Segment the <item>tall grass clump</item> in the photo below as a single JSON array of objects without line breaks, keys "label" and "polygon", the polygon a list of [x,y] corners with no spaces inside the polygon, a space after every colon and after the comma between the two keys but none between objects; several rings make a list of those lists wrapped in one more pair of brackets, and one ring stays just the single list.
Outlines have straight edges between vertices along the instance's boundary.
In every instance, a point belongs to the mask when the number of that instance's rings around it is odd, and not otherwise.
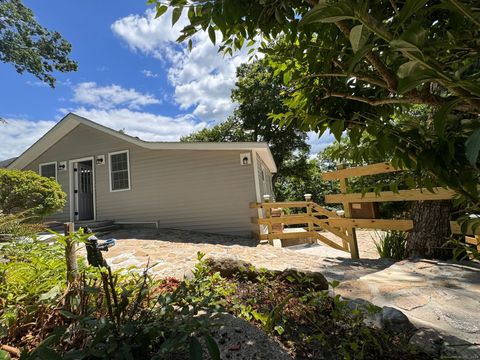
[{"label": "tall grass clump", "polygon": [[378,253],[381,258],[387,258],[392,259],[398,261],[408,258],[407,247],[407,233],[400,231],[388,231],[380,235],[380,241],[375,241],[375,245]]}]

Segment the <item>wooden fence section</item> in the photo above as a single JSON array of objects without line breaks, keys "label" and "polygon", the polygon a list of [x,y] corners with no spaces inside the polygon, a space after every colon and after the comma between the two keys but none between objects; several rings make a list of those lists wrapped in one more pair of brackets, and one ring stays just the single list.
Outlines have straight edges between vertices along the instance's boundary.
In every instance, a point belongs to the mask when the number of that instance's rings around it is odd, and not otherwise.
[{"label": "wooden fence section", "polygon": [[[264,210],[265,218],[252,218],[252,223],[260,225],[266,225],[268,230],[266,234],[259,234],[257,235],[260,240],[269,240],[270,242],[276,239],[293,239],[304,238],[322,242],[336,249],[343,251],[350,252],[350,243],[352,240],[344,230],[333,227],[320,218],[339,217],[336,213],[326,209],[315,203],[307,200],[308,201],[284,202],[273,202],[253,203],[249,204],[251,208],[260,208]],[[277,217],[271,217],[271,211],[274,208],[305,208],[305,213],[284,215]],[[297,231],[287,232],[277,232],[273,231],[273,224],[294,225],[305,225],[294,229]],[[342,239],[342,246],[336,243],[318,232],[318,230],[326,230],[333,233]]]},{"label": "wooden fence section", "polygon": [[[410,231],[414,225],[412,220],[381,219],[371,218],[352,218],[352,204],[359,205],[369,203],[399,201],[446,200],[454,198],[456,194],[453,190],[442,188],[434,188],[433,192],[426,189],[399,190],[398,192],[387,191],[365,194],[348,192],[348,178],[402,171],[401,169],[395,169],[390,163],[378,163],[365,166],[347,169],[341,166],[335,171],[323,174],[322,179],[339,181],[341,194],[325,195],[325,203],[342,203],[345,215],[340,216],[335,212],[329,210],[311,201],[307,193],[305,201],[251,203],[251,208],[263,208],[264,218],[252,218],[252,222],[266,227],[266,234],[259,234],[258,238],[267,240],[280,239],[306,238],[315,241],[320,241],[334,248],[351,253],[352,258],[360,258],[356,236],[356,228],[388,230]],[[304,208],[306,212],[299,214],[282,215],[277,217],[272,217],[271,208]],[[292,225],[304,225],[292,231],[273,231],[275,224]],[[337,244],[317,231],[329,231],[343,240],[341,245]],[[460,225],[453,220],[450,225],[453,234],[461,234]],[[480,235],[480,228],[475,234],[469,229],[466,235],[476,235]],[[478,236],[472,239],[478,240]]]}]

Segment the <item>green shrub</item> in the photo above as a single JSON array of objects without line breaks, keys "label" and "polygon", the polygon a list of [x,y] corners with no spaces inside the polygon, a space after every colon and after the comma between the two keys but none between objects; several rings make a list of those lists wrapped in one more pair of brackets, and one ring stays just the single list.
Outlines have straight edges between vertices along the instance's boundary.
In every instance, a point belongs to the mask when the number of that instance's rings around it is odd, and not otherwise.
[{"label": "green shrub", "polygon": [[15,214],[4,214],[0,209],[0,242],[18,239],[23,237],[27,237],[34,238],[37,233],[44,230],[44,226],[40,224],[30,223],[28,222],[29,218],[23,213]]},{"label": "green shrub", "polygon": [[387,258],[399,261],[404,259],[408,257],[407,250],[407,233],[399,231],[386,231],[381,237],[379,242],[374,242],[378,253],[381,258]]},{"label": "green shrub", "polygon": [[66,279],[66,269],[63,248],[58,244],[49,245],[45,243],[35,241],[33,242],[13,242],[1,244],[0,269],[0,342],[2,342],[2,336],[13,336],[16,332],[20,335],[28,332],[29,324],[36,322],[42,312],[46,312],[56,306],[65,289]]},{"label": "green shrub", "polygon": [[58,211],[64,207],[66,198],[66,194],[62,191],[61,187],[55,180],[43,177],[32,171],[28,171],[4,169],[0,169],[0,209],[6,214],[24,212],[28,211],[31,216],[45,217]]}]

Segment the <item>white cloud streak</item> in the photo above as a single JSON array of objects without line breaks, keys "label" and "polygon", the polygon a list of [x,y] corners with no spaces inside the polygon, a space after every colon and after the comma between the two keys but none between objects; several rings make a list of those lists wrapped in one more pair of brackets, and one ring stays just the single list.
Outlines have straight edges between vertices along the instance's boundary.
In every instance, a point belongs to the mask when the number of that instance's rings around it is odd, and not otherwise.
[{"label": "white cloud streak", "polygon": [[0,146],[0,160],[11,158],[19,155],[29,147],[48,131],[52,127],[55,125],[55,121],[34,121],[23,119],[9,118],[5,118],[6,123],[0,123],[0,142],[3,146]]},{"label": "white cloud streak", "polygon": [[[115,130],[120,130],[124,129],[127,134],[132,136],[136,136],[143,140],[152,141],[178,141],[180,137],[202,129],[206,126],[206,123],[197,121],[190,115],[183,115],[176,117],[171,117],[153,114],[148,112],[136,111],[124,108],[118,109],[91,109],[80,107],[70,111],[91,120]],[[62,109],[63,114],[66,114],[69,110]]]},{"label": "white cloud streak", "polygon": [[138,109],[144,106],[158,104],[162,102],[150,94],[143,94],[133,89],[126,89],[118,85],[114,84],[106,86],[99,86],[94,82],[84,82],[74,86],[74,96],[72,100],[77,103],[93,106],[97,108],[110,109],[119,106],[125,106],[130,109]]}]

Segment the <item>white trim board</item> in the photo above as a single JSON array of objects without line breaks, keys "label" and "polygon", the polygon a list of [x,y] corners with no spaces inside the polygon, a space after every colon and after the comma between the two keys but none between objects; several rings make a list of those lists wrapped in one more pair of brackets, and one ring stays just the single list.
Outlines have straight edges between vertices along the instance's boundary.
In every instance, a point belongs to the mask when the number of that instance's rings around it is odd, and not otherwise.
[{"label": "white trim board", "polygon": [[69,183],[69,202],[70,222],[76,222],[75,215],[74,183],[73,164],[76,163],[86,161],[92,161],[92,174],[93,196],[93,217],[94,215],[93,221],[96,221],[97,217],[96,208],[96,182],[95,165],[95,161],[94,156],[85,157],[76,159],[72,159],[68,161]]},{"label": "white trim board", "polygon": [[[131,178],[130,159],[129,150],[120,150],[122,151],[109,152],[107,155],[108,159],[109,177],[109,188],[110,192],[115,192],[130,191],[132,187],[131,182]],[[128,188],[122,189],[113,190],[112,187],[112,178],[111,159],[111,155],[121,154],[126,152],[127,156],[127,162],[128,182]]]},{"label": "white trim board", "polygon": [[154,150],[213,150],[211,151],[236,150],[257,151],[266,165],[272,173],[277,171],[275,163],[268,144],[264,142],[148,142],[119,132],[84,118],[72,113],[69,113],[49,131],[7,167],[10,168],[22,169],[37,158],[48,149],[77,126],[82,124],[141,147]]}]

